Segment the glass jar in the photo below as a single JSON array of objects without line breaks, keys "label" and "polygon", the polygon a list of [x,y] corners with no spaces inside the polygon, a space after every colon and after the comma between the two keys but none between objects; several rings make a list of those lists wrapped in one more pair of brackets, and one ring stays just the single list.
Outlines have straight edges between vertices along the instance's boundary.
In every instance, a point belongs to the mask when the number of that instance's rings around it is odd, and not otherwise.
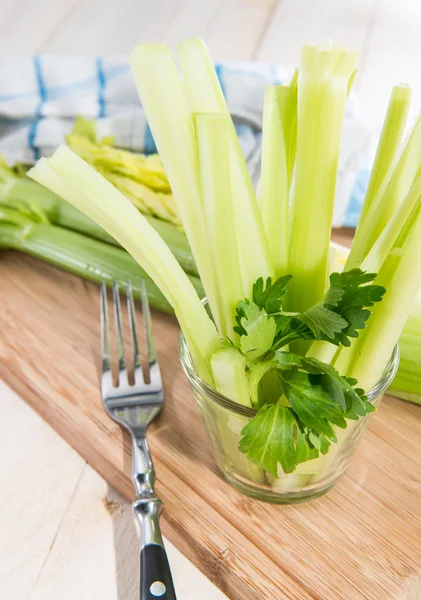
[{"label": "glass jar", "polygon": [[[253,463],[238,448],[242,430],[257,413],[255,409],[249,408],[236,403],[214,390],[200,377],[196,371],[184,337],[181,334],[179,347],[181,363],[187,376],[210,440],[216,462],[226,480],[237,489],[249,496],[267,502],[283,504],[298,503],[322,495],[334,485],[346,470],[373,413],[371,413],[357,421],[349,421],[346,430],[336,428],[338,442],[332,445],[326,455],[298,465],[292,474],[282,474],[276,478]],[[367,394],[367,398],[374,406],[378,407],[385,392],[391,383],[399,365],[399,350],[397,345],[380,380]]]}]

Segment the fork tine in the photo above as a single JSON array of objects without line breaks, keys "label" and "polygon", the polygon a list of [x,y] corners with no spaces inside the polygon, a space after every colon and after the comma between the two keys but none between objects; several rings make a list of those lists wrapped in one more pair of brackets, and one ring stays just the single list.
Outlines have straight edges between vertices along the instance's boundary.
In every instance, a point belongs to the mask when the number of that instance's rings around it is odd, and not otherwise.
[{"label": "fork tine", "polygon": [[130,328],[132,340],[133,357],[134,379],[135,383],[143,382],[143,375],[141,365],[141,360],[140,356],[138,339],[136,322],[135,309],[131,282],[129,280],[126,287],[127,304]]},{"label": "fork tine", "polygon": [[101,282],[100,291],[100,318],[101,340],[101,347],[102,369],[103,372],[111,370],[111,362],[109,338],[108,306],[107,305],[107,291],[105,282]]},{"label": "fork tine", "polygon": [[118,282],[114,281],[113,286],[114,317],[115,322],[117,342],[118,362],[118,366],[119,374],[125,370],[125,363],[124,348],[123,333],[122,320],[120,299]]},{"label": "fork tine", "polygon": [[152,330],[151,316],[148,298],[144,281],[143,278],[140,282],[141,297],[142,311],[143,321],[146,334],[146,339],[148,355],[148,359],[149,375],[151,375],[151,369],[156,365],[155,369],[157,369],[157,365],[156,354]]}]

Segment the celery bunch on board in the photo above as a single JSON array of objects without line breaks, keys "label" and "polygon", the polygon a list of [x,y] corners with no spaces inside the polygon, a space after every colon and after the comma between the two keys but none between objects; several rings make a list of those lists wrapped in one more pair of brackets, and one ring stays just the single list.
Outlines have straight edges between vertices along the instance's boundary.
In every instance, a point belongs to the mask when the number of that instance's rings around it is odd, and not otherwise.
[{"label": "celery bunch on board", "polygon": [[[140,279],[144,279],[151,305],[155,308],[168,313],[174,312],[166,298],[137,262],[123,249],[55,225],[50,222],[47,215],[36,205],[35,211],[23,204],[17,209],[0,203],[0,248],[14,250],[26,253],[96,283],[104,281],[111,286],[113,281],[121,282],[123,291],[127,280],[131,282],[135,297],[140,298]],[[200,296],[204,293],[199,278],[189,274],[189,278]]]},{"label": "celery bunch on board", "polygon": [[[134,257],[156,283],[175,310],[198,373],[217,390],[258,413],[241,432],[240,450],[258,470],[245,469],[259,481],[266,477],[277,488],[278,477],[324,470],[322,456],[331,452],[333,446],[347,441],[341,431],[374,410],[364,393],[380,378],[410,311],[411,300],[421,283],[421,265],[415,260],[421,250],[421,223],[416,176],[419,170],[418,124],[399,159],[396,153],[405,119],[407,95],[392,97],[391,107],[399,100],[400,109],[389,111],[367,197],[364,221],[368,223],[369,241],[359,236],[353,258],[358,263],[342,272],[329,273],[332,257],[329,244],[341,133],[347,95],[355,76],[356,54],[339,48],[323,49],[304,47],[299,71],[287,88],[268,88],[265,101],[262,177],[258,203],[219,82],[203,41],[194,38],[179,45],[180,72],[170,51],[165,45],[147,44],[136,47],[131,57],[134,79],[174,195],[208,300],[212,322],[194,289],[164,243],[127,199],[69,149],[61,146],[50,159],[41,159],[28,175],[79,208],[113,235]],[[389,228],[382,218],[371,219],[374,209],[390,211],[402,202],[406,203]],[[380,235],[385,236],[375,254],[376,271],[359,268]],[[229,446],[238,424],[221,418],[220,431]],[[386,143],[389,128],[394,131],[389,148]],[[231,460],[239,460],[235,448]]]},{"label": "celery bunch on board", "polygon": [[[59,196],[27,177],[25,172],[20,173],[16,167],[12,168],[0,158],[0,202],[6,206],[19,209],[26,206],[33,212],[42,212],[52,224],[81,233],[90,237],[116,245],[116,240],[94,221]],[[186,235],[179,227],[171,223],[149,215],[145,215],[148,221],[164,240],[171,249],[178,262],[187,273],[195,276],[199,275],[197,270]]]}]

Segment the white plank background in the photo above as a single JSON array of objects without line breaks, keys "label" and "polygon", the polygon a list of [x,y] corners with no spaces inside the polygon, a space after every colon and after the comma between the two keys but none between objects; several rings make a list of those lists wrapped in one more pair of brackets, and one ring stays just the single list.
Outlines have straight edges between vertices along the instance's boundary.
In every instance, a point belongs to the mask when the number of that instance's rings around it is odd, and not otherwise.
[{"label": "white plank background", "polygon": [[[137,43],[144,41],[166,41],[173,49],[182,38],[199,35],[204,38],[216,60],[257,60],[297,64],[302,43],[322,43],[327,39],[360,50],[360,72],[355,87],[359,95],[361,106],[374,130],[379,130],[391,87],[395,83],[407,82],[415,90],[411,118],[415,117],[421,105],[421,0],[20,0],[0,0],[0,59],[22,54],[46,52],[85,54],[126,53]],[[2,483],[0,490],[0,598],[15,600],[135,600],[138,596],[138,544],[130,510],[92,469],[7,387],[0,382],[0,455],[2,459]],[[168,545],[179,600],[221,600],[225,597],[173,547]]]}]

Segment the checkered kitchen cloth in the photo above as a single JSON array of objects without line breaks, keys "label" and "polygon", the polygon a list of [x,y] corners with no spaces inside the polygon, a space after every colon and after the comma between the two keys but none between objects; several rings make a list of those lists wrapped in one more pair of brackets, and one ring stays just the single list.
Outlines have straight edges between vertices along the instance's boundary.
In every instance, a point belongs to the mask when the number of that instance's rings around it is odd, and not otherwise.
[{"label": "checkered kitchen cloth", "polygon": [[[70,56],[43,55],[0,62],[0,152],[10,161],[32,162],[40,156],[51,154],[70,130],[77,114],[96,121],[99,135],[113,135],[117,145],[144,153],[154,152],[156,148],[137,95],[126,56],[116,56],[93,58]],[[293,69],[261,63],[226,63],[216,64],[216,69],[231,112],[234,116],[239,137],[254,181],[259,178],[261,127],[264,88],[267,83],[282,83],[289,80]],[[338,225],[355,226],[361,206],[373,153],[373,135],[359,115],[355,96],[351,95],[346,114],[338,180],[334,222]]]}]

